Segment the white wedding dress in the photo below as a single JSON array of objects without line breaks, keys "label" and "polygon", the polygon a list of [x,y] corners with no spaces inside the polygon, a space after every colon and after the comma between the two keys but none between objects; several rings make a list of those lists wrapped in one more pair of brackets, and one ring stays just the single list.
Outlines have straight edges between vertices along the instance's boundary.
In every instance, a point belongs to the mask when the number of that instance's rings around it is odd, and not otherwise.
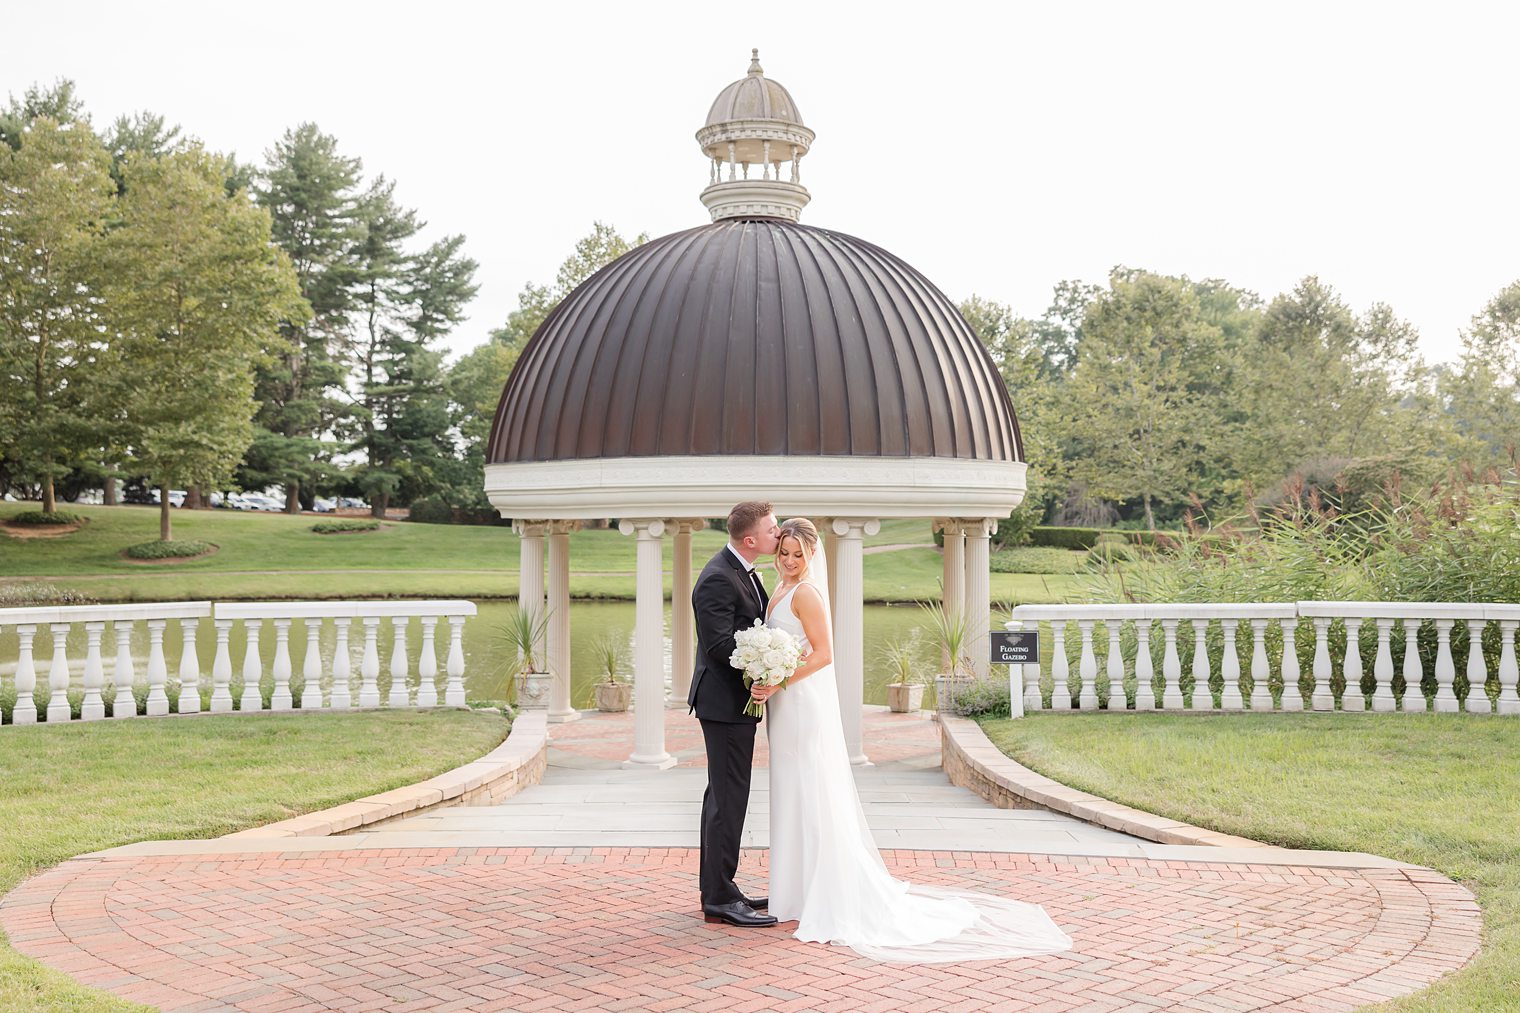
[{"label": "white wedding dress", "polygon": [[[773,695],[766,706],[770,790],[769,911],[780,921],[797,921],[796,939],[847,946],[865,957],[885,961],[920,963],[1001,959],[1063,951],[1072,947],[1071,939],[1036,905],[968,891],[923,886],[896,879],[889,874],[871,837],[858,796],[843,737],[834,671],[832,664]],[[791,605],[795,589],[779,592],[766,624],[793,634],[808,651],[805,633]]]}]

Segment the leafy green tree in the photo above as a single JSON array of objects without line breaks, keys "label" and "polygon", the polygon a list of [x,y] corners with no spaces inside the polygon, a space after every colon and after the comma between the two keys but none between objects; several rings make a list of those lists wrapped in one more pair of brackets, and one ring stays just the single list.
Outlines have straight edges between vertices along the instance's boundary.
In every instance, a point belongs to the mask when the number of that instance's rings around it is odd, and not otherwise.
[{"label": "leafy green tree", "polygon": [[50,119],[54,124],[87,123],[82,104],[75,93],[74,81],[59,78],[52,86],[46,87],[36,85],[30,86],[20,99],[11,96],[7,105],[0,113],[0,140],[13,150],[19,150],[27,127],[39,119]]},{"label": "leafy green tree", "polygon": [[107,154],[86,123],[39,118],[28,121],[15,146],[0,146],[0,379],[6,394],[0,398],[0,458],[10,460],[7,470],[40,480],[44,511],[56,509],[54,482],[93,456],[99,354],[102,348],[99,314],[100,245],[113,191]]},{"label": "leafy green tree", "polygon": [[1464,452],[1486,465],[1500,465],[1520,443],[1520,279],[1496,293],[1463,334],[1463,349],[1457,364],[1440,378],[1438,385],[1446,415],[1462,442]]},{"label": "leafy green tree", "polygon": [[346,379],[341,357],[349,341],[359,279],[354,255],[362,238],[358,217],[361,162],[339,154],[336,139],[309,122],[287,132],[266,156],[268,167],[255,190],[257,201],[271,213],[273,239],[289,256],[311,315],[284,322],[279,340],[270,344],[271,357],[258,369],[256,435],[238,475],[242,485],[259,488],[272,483],[286,486],[288,511],[300,511],[303,485],[311,486],[331,474],[334,445],[324,439],[350,412],[340,393]]},{"label": "leafy green tree", "polygon": [[305,313],[292,264],[271,242],[269,215],[242,193],[226,195],[226,162],[194,145],[157,157],[129,157],[123,162],[119,225],[108,238],[107,314],[112,333],[110,390],[124,407],[133,469],[160,490],[161,539],[172,538],[168,490],[177,484],[214,488],[228,483],[253,438],[255,368],[278,335],[281,322],[301,322]]},{"label": "leafy green tree", "polygon": [[1197,465],[1212,437],[1211,422],[1199,391],[1200,381],[1215,369],[1222,345],[1221,329],[1204,318],[1197,293],[1188,281],[1141,271],[1115,270],[1108,289],[1093,302],[1085,315],[1077,360],[1066,389],[1074,433],[1083,450],[1073,464],[1074,475],[1092,494],[1117,500],[1139,496],[1148,526],[1154,531],[1156,503],[1178,503],[1194,483]]}]

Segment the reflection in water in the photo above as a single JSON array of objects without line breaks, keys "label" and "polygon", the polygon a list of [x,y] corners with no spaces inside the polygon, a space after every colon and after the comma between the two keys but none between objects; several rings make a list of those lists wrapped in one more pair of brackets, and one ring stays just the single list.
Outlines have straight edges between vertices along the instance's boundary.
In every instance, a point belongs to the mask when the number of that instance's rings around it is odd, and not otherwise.
[{"label": "reflection in water", "polygon": [[[635,608],[634,603],[577,601],[571,606],[572,702],[578,708],[594,708],[594,685],[599,677],[592,644],[603,635],[622,639],[629,644],[627,678],[630,682]],[[478,601],[479,615],[465,623],[464,644],[467,698],[472,701],[509,699],[507,672],[513,659],[501,640],[500,627],[516,604],[509,600]],[[922,664],[931,673],[939,660],[928,645],[929,626],[915,605],[867,605],[864,611],[865,652],[866,662],[864,702],[885,705],[888,674],[879,656],[886,641],[917,628],[923,630]],[[53,648],[49,627],[40,626],[33,644],[39,710],[46,707]],[[203,697],[209,697],[216,645],[214,628],[208,619],[200,621],[196,643]],[[14,625],[0,631],[0,675],[8,692],[13,686],[19,645]],[[74,688],[81,687],[87,640],[83,624],[74,624],[66,643]],[[291,624],[289,639],[293,683],[298,700],[307,633],[304,621]],[[183,641],[176,621],[169,621],[164,634],[164,651],[170,684],[176,681]],[[132,631],[133,670],[139,684],[145,679],[149,646],[147,628],[139,621]],[[393,634],[388,620],[381,623],[379,684],[382,700],[388,692]],[[230,640],[234,695],[240,686],[246,635],[244,623],[234,625]],[[259,639],[266,688],[269,684],[276,646],[273,625],[265,620]],[[329,620],[322,625],[318,644],[324,672],[330,672],[337,639],[334,625]],[[407,626],[411,684],[416,684],[422,629],[415,617]],[[362,627],[356,620],[350,626],[350,662],[356,690],[363,650]],[[449,637],[447,623],[440,621],[435,637],[441,699]],[[115,642],[108,627],[101,645],[106,683],[110,684],[114,668]],[[664,656],[668,674],[670,657],[669,610],[667,602]]]}]

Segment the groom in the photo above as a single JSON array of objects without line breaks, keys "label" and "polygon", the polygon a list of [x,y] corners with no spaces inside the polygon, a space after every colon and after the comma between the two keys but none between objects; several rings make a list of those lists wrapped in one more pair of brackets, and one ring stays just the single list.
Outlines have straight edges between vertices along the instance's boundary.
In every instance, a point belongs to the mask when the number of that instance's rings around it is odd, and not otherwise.
[{"label": "groom", "polygon": [[767,898],[746,898],[734,883],[749,795],[757,718],[742,713],[749,696],[741,671],[728,663],[735,646],[735,632],[764,619],[768,596],[754,566],[756,558],[775,554],[780,530],[770,502],[743,502],[733,508],[726,523],[730,542],[709,561],[694,586],[692,596],[699,646],[687,701],[701,723],[707,754],[708,785],[703,800],[701,821],[700,890],[705,921],[752,927],[776,925],[775,917],[758,912],[767,907]]}]

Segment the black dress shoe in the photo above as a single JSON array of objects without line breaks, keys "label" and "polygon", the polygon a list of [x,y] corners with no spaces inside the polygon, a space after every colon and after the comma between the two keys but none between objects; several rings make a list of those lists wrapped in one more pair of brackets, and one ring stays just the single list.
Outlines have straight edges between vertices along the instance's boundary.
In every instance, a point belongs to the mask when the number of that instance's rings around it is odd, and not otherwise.
[{"label": "black dress shoe", "polygon": [[719,905],[703,904],[704,922],[709,923],[725,923],[741,927],[765,927],[777,925],[777,919],[767,914],[759,914],[748,904],[741,900]]},{"label": "black dress shoe", "polygon": [[752,908],[758,911],[768,909],[768,897],[749,898],[741,895],[741,899]]}]

